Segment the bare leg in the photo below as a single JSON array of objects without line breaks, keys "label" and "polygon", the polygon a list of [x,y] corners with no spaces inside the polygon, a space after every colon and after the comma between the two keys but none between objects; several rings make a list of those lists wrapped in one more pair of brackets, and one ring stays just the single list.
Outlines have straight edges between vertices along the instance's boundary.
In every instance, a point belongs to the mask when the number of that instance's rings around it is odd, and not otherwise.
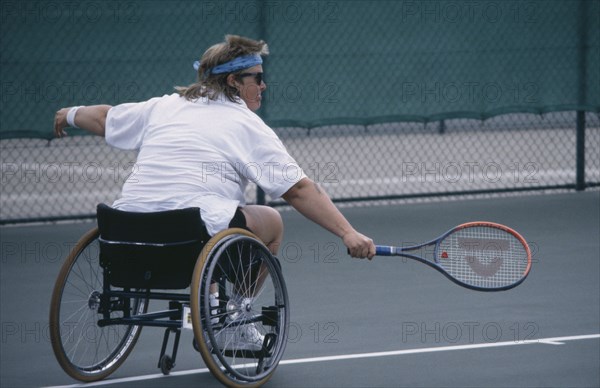
[{"label": "bare leg", "polygon": [[254,205],[249,205],[241,209],[246,218],[246,222],[248,227],[255,235],[261,239],[273,255],[276,255],[283,238],[283,222],[278,211],[268,206]]},{"label": "bare leg", "polygon": [[[276,256],[283,237],[283,223],[279,212],[272,208],[267,206],[255,205],[248,205],[241,209],[246,219],[247,226],[267,247],[272,254]],[[259,272],[258,277],[253,287],[252,295],[259,292],[268,272],[263,263]],[[215,294],[218,290],[218,285],[214,282],[210,287],[210,292]],[[250,290],[238,290],[241,295]]]},{"label": "bare leg", "polygon": [[[283,222],[278,211],[270,207],[258,205],[249,205],[241,209],[246,218],[247,227],[258,237],[262,240],[272,254],[276,255],[283,238]],[[252,293],[255,294],[260,291],[268,272],[264,263],[260,269],[257,281]]]}]

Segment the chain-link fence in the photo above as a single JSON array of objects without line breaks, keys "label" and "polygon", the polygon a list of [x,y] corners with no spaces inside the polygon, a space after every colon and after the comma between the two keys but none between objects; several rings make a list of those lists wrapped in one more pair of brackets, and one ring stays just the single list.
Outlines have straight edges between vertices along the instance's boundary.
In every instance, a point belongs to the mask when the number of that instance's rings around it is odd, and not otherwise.
[{"label": "chain-link fence", "polygon": [[[195,81],[191,63],[228,32],[267,40],[272,51],[264,65],[267,85],[260,114],[276,131],[308,175],[323,185],[335,201],[344,201],[555,188],[579,189],[600,185],[600,25],[600,2],[592,0],[566,1],[483,1],[457,0],[421,1],[186,1],[1,1],[0,157],[2,166],[0,223],[28,220],[72,218],[92,215],[97,202],[112,203],[125,179],[135,172],[135,153],[110,149],[98,138],[82,135],[51,141],[53,112],[63,106],[140,101],[173,91],[172,87]],[[252,186],[248,191],[248,201],[264,201]],[[266,203],[281,204],[279,199],[263,198]]]},{"label": "chain-link fence", "polygon": [[[295,128],[276,128],[278,133],[291,153],[310,177],[321,184],[335,201],[350,201],[444,195],[558,188],[577,188],[577,133],[575,129],[576,112],[559,112],[544,115],[518,114],[499,116],[489,120],[454,119],[428,124],[412,122],[366,126],[330,126],[311,129]],[[100,137],[79,136],[56,141],[24,139],[5,140],[1,142],[2,166],[2,192],[0,214],[2,222],[24,220],[88,217],[94,213],[96,204],[100,202],[110,203],[116,198],[125,179],[135,172],[135,152],[125,152],[108,147]],[[600,186],[600,120],[598,114],[586,114],[584,177],[585,186]],[[257,199],[256,187],[249,186],[247,200],[254,203]],[[281,204],[280,200],[265,198],[274,205]]]},{"label": "chain-link fence", "polygon": [[[542,116],[527,114],[502,115],[486,121],[463,119],[454,119],[426,124],[414,122],[355,127],[324,127],[312,130],[289,129],[281,130],[280,134],[291,153],[297,157],[307,174],[322,184],[336,201],[404,198],[418,196],[444,195],[552,188],[575,188],[577,183],[577,167],[575,117],[575,112],[560,112]],[[598,114],[589,114],[586,134],[585,185],[600,185],[600,124]]]}]

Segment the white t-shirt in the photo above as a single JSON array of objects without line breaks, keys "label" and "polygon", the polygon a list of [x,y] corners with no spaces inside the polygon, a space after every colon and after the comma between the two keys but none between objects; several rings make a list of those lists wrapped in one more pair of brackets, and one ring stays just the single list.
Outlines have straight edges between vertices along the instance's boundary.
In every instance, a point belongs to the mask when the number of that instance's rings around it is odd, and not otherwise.
[{"label": "white t-shirt", "polygon": [[238,206],[245,206],[245,189],[249,181],[254,182],[273,198],[278,198],[306,175],[287,151],[279,138],[256,114],[249,110],[243,101],[232,102],[223,97],[215,101],[203,98],[191,102],[175,93],[142,102],[121,104],[110,109],[107,116],[105,136],[108,144],[121,149],[139,149],[139,154],[132,172],[124,184],[120,198],[112,204],[117,209],[140,212],[168,210],[190,207],[199,207],[208,231],[211,235],[227,228]]}]

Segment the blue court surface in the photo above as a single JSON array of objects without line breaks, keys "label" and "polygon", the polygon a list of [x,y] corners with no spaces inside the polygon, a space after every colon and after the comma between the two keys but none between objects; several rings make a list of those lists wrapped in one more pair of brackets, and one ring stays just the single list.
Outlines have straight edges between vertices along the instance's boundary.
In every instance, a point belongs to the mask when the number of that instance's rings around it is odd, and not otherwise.
[{"label": "blue court surface", "polygon": [[[350,207],[341,209],[355,227],[381,244],[405,245],[426,241],[465,221],[484,220],[507,224],[528,239],[534,255],[531,275],[516,289],[494,293],[476,292],[457,286],[432,268],[409,259],[378,257],[370,261],[349,258],[339,240],[293,211],[282,211],[287,233],[279,254],[290,295],[291,323],[286,352],[268,387],[557,387],[600,387],[600,191],[578,193],[541,194],[379,206]],[[64,257],[81,235],[95,224],[88,222],[41,225],[0,227],[2,243],[1,272],[1,387],[73,386],[79,384],[64,373],[54,357],[49,340],[48,319],[51,291]],[[142,387],[204,387],[219,386],[192,347],[192,331],[184,331],[175,367],[169,376],[163,376],[157,366],[163,329],[145,327],[134,350],[119,370],[104,381],[87,386]]]}]

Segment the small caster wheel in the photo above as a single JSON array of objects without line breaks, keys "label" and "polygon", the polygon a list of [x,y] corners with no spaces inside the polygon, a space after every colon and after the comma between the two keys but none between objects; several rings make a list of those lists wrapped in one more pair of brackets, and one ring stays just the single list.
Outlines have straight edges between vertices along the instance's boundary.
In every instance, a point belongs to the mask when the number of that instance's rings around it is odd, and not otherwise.
[{"label": "small caster wheel", "polygon": [[167,355],[163,355],[160,360],[160,368],[162,372],[165,376],[170,374],[170,370],[172,369],[174,365],[171,358]]}]

